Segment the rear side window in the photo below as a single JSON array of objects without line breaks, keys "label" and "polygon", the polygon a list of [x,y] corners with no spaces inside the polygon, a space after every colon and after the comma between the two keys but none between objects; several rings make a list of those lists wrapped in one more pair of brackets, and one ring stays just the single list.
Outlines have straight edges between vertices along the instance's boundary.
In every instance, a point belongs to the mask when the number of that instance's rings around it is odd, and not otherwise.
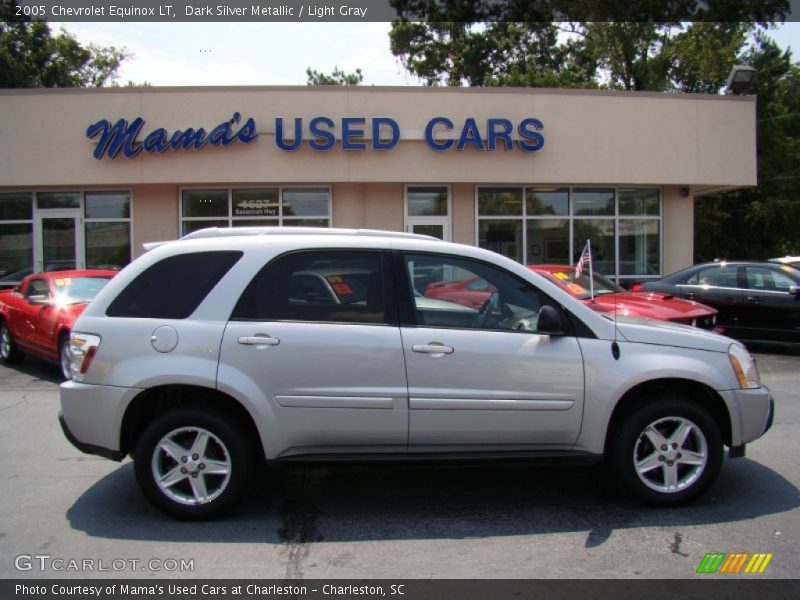
[{"label": "rear side window", "polygon": [[232,320],[281,320],[356,323],[383,323],[387,321],[382,256],[381,252],[324,250],[292,253],[278,258],[261,270],[242,295],[232,315]]},{"label": "rear side window", "polygon": [[183,319],[192,314],[207,295],[244,253],[237,251],[214,251],[175,255],[164,259],[150,266],[136,277],[112,302],[106,312],[107,316],[116,317]]}]

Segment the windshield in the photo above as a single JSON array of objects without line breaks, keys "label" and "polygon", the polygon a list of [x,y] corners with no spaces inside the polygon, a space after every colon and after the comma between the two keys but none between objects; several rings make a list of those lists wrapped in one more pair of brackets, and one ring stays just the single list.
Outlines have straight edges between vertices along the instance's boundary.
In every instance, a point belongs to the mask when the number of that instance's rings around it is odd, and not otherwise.
[{"label": "windshield", "polygon": [[57,301],[64,304],[71,304],[89,302],[109,281],[111,277],[67,277],[53,279],[56,291]]},{"label": "windshield", "polygon": [[[590,281],[588,273],[584,272],[580,277],[576,278],[574,269],[558,271],[548,273],[551,277],[566,287],[568,291],[581,300],[589,299],[591,296]],[[594,295],[598,296],[606,294],[610,294],[624,291],[622,288],[603,276],[595,273],[593,277],[594,287]]]}]

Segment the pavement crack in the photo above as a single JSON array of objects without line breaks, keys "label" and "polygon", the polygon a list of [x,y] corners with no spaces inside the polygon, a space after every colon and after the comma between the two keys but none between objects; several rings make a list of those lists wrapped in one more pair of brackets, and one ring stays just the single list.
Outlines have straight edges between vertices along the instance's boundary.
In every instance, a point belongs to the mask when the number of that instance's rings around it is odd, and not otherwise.
[{"label": "pavement crack", "polygon": [[6,411],[21,405],[25,403],[29,400],[28,393],[23,393],[20,400],[14,403],[7,406],[0,407],[0,412]]}]

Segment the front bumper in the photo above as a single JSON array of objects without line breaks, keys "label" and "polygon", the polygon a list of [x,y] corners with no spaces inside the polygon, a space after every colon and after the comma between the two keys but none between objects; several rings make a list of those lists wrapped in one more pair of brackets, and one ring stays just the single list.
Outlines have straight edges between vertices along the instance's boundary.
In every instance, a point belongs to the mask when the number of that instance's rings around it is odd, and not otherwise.
[{"label": "front bumper", "polygon": [[132,400],[141,390],[134,388],[128,388],[85,384],[72,381],[68,381],[60,385],[61,411],[59,421],[66,437],[74,446],[83,452],[117,460],[121,460],[124,455],[120,446],[121,427],[125,411]]},{"label": "front bumper", "polygon": [[720,393],[728,405],[732,428],[732,435],[731,446],[741,446],[760,437],[772,426],[774,418],[774,401],[769,390],[765,385],[759,388],[732,390]]}]

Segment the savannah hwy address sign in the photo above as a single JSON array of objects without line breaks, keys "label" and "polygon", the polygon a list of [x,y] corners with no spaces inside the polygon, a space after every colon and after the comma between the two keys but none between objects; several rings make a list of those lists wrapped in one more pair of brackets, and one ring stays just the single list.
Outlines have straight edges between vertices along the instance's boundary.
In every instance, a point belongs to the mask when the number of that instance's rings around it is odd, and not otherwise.
[{"label": "savannah hwy address sign", "polygon": [[[87,127],[86,138],[97,140],[93,153],[94,158],[135,158],[143,154],[163,154],[169,151],[199,150],[208,146],[225,148],[237,143],[250,144],[260,136],[253,117],[244,120],[239,112],[234,112],[231,118],[222,122],[208,132],[204,127],[170,131],[164,128],[157,128],[145,133],[145,121],[141,116],[129,121],[121,117],[114,123],[104,118]],[[400,140],[400,127],[394,119],[387,117],[343,117],[336,120],[326,116],[318,116],[309,120],[305,128],[303,118],[297,117],[286,121],[280,117],[275,119],[274,143],[281,151],[296,151],[306,145],[316,151],[323,152],[339,148],[349,151],[387,151],[396,147]],[[475,118],[469,117],[457,123],[446,117],[438,116],[428,120],[424,130],[424,141],[431,150],[442,152],[450,150],[461,151],[470,148],[480,151],[520,151],[528,153],[537,152],[544,146],[543,122],[535,118],[525,118],[516,123],[506,118],[489,118],[482,122],[483,132]]]}]

